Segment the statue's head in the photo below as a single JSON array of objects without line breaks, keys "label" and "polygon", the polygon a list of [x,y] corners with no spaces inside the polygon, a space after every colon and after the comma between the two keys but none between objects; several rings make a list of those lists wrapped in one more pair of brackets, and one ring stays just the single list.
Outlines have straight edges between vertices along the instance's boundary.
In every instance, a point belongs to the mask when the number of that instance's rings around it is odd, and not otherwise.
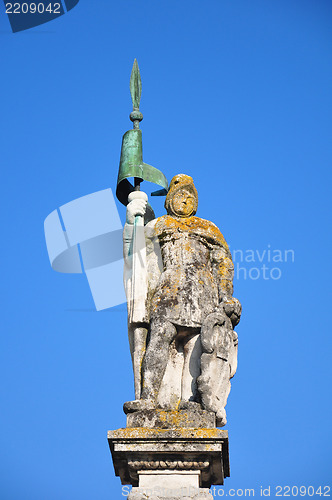
[{"label": "statue's head", "polygon": [[198,203],[198,196],[197,191],[194,185],[193,180],[190,176],[183,174],[179,174],[174,176],[170,184],[168,193],[165,202],[165,208],[168,214],[177,217],[189,217],[196,214]]}]

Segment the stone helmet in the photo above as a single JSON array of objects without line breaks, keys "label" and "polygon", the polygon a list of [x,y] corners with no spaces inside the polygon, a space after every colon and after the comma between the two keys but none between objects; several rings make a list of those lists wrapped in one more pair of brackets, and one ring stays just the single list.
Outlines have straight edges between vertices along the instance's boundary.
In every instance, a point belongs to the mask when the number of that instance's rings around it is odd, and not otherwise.
[{"label": "stone helmet", "polygon": [[193,210],[187,215],[181,217],[187,217],[195,215],[197,210],[198,204],[198,195],[192,177],[184,174],[178,174],[172,178],[170,183],[169,188],[164,205],[166,210],[169,215],[175,215],[180,216],[176,212],[173,206],[173,201],[174,197],[180,190],[184,190],[191,194],[193,198]]}]

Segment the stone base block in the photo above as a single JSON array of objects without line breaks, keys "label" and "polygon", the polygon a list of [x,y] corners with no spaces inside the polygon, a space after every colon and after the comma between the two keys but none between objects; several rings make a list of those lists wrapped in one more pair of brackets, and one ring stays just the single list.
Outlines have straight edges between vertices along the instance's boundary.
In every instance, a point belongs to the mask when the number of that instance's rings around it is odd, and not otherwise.
[{"label": "stone base block", "polygon": [[178,428],[216,428],[216,421],[215,414],[202,409],[175,410],[168,410],[154,409],[152,410],[143,410],[127,414],[127,428],[136,428],[140,427],[149,428],[171,429]]}]

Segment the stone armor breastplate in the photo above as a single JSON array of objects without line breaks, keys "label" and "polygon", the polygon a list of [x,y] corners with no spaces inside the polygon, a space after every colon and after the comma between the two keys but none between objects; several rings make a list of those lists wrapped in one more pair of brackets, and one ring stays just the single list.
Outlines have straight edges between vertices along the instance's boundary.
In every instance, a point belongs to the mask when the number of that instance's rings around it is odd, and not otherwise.
[{"label": "stone armor breastplate", "polygon": [[201,326],[202,322],[206,316],[215,310],[218,304],[218,288],[213,276],[210,255],[210,249],[208,244],[201,235],[178,228],[176,230],[166,231],[159,235],[159,239],[163,263],[163,270],[151,302],[151,317],[162,317],[180,326],[195,327]]}]

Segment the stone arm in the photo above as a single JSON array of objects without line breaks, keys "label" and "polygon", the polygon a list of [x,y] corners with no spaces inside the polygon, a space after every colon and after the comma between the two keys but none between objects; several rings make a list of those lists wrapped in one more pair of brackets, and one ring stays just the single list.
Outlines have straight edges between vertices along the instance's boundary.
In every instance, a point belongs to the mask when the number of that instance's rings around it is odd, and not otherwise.
[{"label": "stone arm", "polygon": [[[154,214],[151,208],[147,203],[147,197],[145,193],[141,191],[137,191],[130,195],[130,200],[127,206],[126,215],[126,221],[123,233],[123,252],[125,264],[125,268],[132,268],[133,241],[134,225],[136,216],[144,217],[144,224],[150,223],[147,227],[151,226],[151,220],[154,221]],[[149,236],[152,235],[151,229],[147,232]]]},{"label": "stone arm", "polygon": [[123,236],[123,253],[125,262],[125,266],[131,267],[132,263],[132,251],[134,224],[136,216],[144,216],[146,211],[147,202],[147,198],[145,193],[141,192],[135,192],[136,197],[140,195],[142,197],[133,199],[128,203],[126,213],[126,222],[124,227]]},{"label": "stone arm", "polygon": [[[135,192],[130,195],[126,213],[126,221],[123,233],[123,245],[124,267],[124,285],[128,303],[134,299],[131,296],[133,274],[133,255],[134,251],[133,247],[134,241],[133,242],[135,219],[138,215],[140,218],[144,217],[147,203],[147,197],[145,193],[141,192]],[[136,226],[136,231],[145,229],[137,228]]]},{"label": "stone arm", "polygon": [[241,304],[237,299],[233,297],[233,287],[234,267],[230,251],[226,242],[220,233],[221,238],[219,238],[218,244],[215,244],[211,254],[211,262],[214,276],[218,285],[218,289],[220,309],[224,310],[227,315],[231,320],[233,327],[239,323],[241,314]]},{"label": "stone arm", "polygon": [[[153,211],[147,203],[147,197],[145,193],[141,192],[133,192],[130,196],[126,214],[126,222],[124,227],[123,236],[124,272],[124,284],[126,292],[129,311],[132,307],[133,301],[140,302],[142,309],[144,304],[145,313],[144,316],[144,323],[149,323],[149,305],[151,296],[158,281],[162,267],[162,262],[160,248],[158,238],[155,233],[154,228],[156,221]],[[141,297],[137,292],[135,297],[132,296],[132,280],[136,278],[133,274],[133,250],[134,252],[133,244],[134,230],[140,243],[139,252],[139,262],[144,258],[144,266],[139,270],[135,270],[143,274],[140,279],[146,281],[147,292],[147,296]],[[136,216],[144,217],[145,226],[141,225],[134,229]]]},{"label": "stone arm", "polygon": [[225,296],[228,297],[232,297],[233,293],[233,285],[234,267],[231,255],[226,242],[221,245],[215,246],[213,251],[211,253],[211,260],[214,276],[218,284],[219,302],[221,302]]}]

